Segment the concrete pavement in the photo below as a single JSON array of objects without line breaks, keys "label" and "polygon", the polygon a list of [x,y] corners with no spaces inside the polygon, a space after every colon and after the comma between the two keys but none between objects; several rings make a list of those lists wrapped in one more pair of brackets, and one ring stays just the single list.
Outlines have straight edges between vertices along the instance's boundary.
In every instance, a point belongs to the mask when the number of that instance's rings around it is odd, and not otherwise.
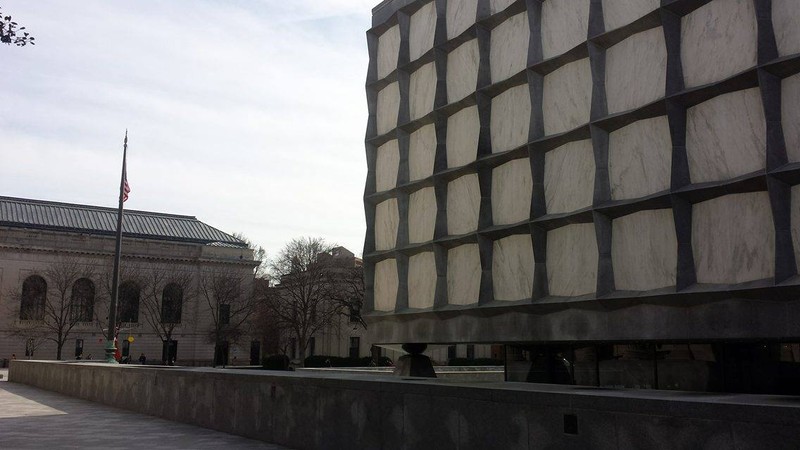
[{"label": "concrete pavement", "polygon": [[20,384],[7,382],[8,369],[0,369],[3,376],[0,382],[0,449],[39,449],[43,448],[84,449],[106,448],[125,449],[145,448],[149,450],[162,449],[259,449],[276,450],[286,448],[195,426],[172,422],[154,417],[130,412],[66,396]]}]

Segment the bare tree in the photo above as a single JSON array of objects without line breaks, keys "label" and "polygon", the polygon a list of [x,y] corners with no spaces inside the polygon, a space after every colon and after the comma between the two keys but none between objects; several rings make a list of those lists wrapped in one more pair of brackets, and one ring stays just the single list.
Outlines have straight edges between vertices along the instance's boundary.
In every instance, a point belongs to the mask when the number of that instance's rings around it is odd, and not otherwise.
[{"label": "bare tree", "polygon": [[200,284],[201,293],[209,309],[212,322],[209,332],[209,341],[215,345],[214,356],[214,364],[227,359],[220,353],[225,345],[236,344],[245,334],[249,319],[256,311],[258,303],[253,291],[253,275],[244,272],[227,269],[217,269],[206,272],[201,275]]},{"label": "bare tree", "polygon": [[27,286],[24,282],[20,290],[13,291],[9,297],[14,298],[13,314],[20,319],[16,324],[13,333],[29,341],[40,342],[44,340],[52,341],[56,346],[56,359],[61,359],[63,347],[74,327],[81,322],[91,322],[95,302],[94,271],[91,265],[84,264],[73,258],[66,257],[52,263]]},{"label": "bare tree", "polygon": [[[137,287],[140,293],[139,304],[141,304],[141,293],[147,291],[148,285],[148,280],[145,274],[145,270],[139,265],[134,263],[127,258],[123,258],[120,268],[119,276],[120,284],[116,307],[116,323],[114,324],[115,336],[120,330],[125,318],[120,312],[127,307],[136,305],[127,305],[123,304],[123,285],[129,286],[130,285]],[[112,296],[113,282],[113,266],[107,265],[106,270],[101,276],[102,289],[96,298],[95,307],[95,322],[104,337],[106,337],[109,324],[109,314],[110,300]]]},{"label": "bare tree", "polygon": [[247,246],[249,248],[253,250],[253,259],[259,262],[259,265],[254,268],[254,274],[257,279],[265,279],[269,278],[268,261],[266,250],[261,246],[254,243],[241,232],[234,232],[232,236],[244,242]]},{"label": "bare tree", "polygon": [[35,45],[35,38],[25,31],[26,27],[18,27],[17,22],[13,21],[11,15],[2,15],[2,10],[0,10],[0,42],[9,45],[13,44],[21,47],[28,44]]},{"label": "bare tree", "polygon": [[157,265],[142,271],[143,289],[140,301],[146,321],[162,341],[164,346],[162,357],[162,362],[166,364],[172,364],[171,351],[174,331],[178,327],[193,323],[194,319],[188,306],[196,297],[194,276],[189,272],[176,270],[172,267],[163,265]]},{"label": "bare tree", "polygon": [[302,365],[311,339],[318,332],[334,324],[335,320],[341,316],[349,314],[352,303],[352,295],[342,283],[343,274],[349,273],[350,268],[331,254],[334,246],[328,244],[321,238],[304,237],[293,240],[284,247],[276,258],[271,261],[269,266],[272,279],[280,283],[269,290],[265,300],[265,305],[276,325],[297,339],[299,357]]}]

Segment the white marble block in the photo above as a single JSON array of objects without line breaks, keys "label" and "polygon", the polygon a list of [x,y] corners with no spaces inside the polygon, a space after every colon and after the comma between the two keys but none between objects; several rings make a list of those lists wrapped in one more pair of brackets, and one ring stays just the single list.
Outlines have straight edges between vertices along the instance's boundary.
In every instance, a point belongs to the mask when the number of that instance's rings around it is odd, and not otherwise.
[{"label": "white marble block", "polygon": [[755,66],[757,62],[757,23],[753,0],[715,0],[695,10],[682,18],[681,37],[681,58],[686,88],[703,85],[721,80]]},{"label": "white marble block", "polygon": [[377,148],[376,163],[376,192],[379,192],[391,189],[396,186],[400,156],[399,155],[398,140],[391,140]]},{"label": "white marble block", "polygon": [[800,73],[784,79],[781,84],[781,91],[782,99],[781,103],[782,113],[782,124],[786,147],[786,150],[789,162],[800,162]]},{"label": "white marble block", "polygon": [[423,6],[416,12],[410,18],[409,46],[410,60],[413,61],[419,58],[429,50],[433,49],[437,16],[435,2],[432,1]]},{"label": "white marble block", "polygon": [[452,181],[448,184],[447,197],[447,229],[449,235],[459,235],[471,232],[477,231],[481,197],[480,192],[478,174],[467,174]]},{"label": "white marble block", "polygon": [[609,31],[631,23],[656,9],[660,6],[660,0],[602,0],[603,13],[605,29]]},{"label": "white marble block", "polygon": [[506,79],[527,67],[527,55],[530,36],[527,13],[523,12],[508,19],[493,29],[491,33],[490,58],[491,72],[491,79],[493,83]]},{"label": "white marble block", "polygon": [[434,166],[437,142],[435,124],[430,124],[422,127],[410,134],[409,139],[409,173],[410,181],[414,181],[426,178],[432,175]]},{"label": "white marble block", "polygon": [[517,223],[529,219],[532,194],[532,179],[529,158],[524,158],[511,161],[493,169],[492,174],[492,208],[493,224],[498,225]]},{"label": "white marble block", "polygon": [[451,39],[459,35],[465,31],[476,22],[478,0],[447,0],[446,11],[446,18],[447,38]]},{"label": "white marble block", "polygon": [[377,263],[375,267],[374,292],[374,307],[376,311],[394,311],[396,304],[398,288],[398,281],[397,264],[395,259],[387,259]]},{"label": "white marble block", "polygon": [[796,185],[791,187],[791,231],[793,242],[796,261],[800,261],[800,185]]},{"label": "white marble block", "polygon": [[479,298],[480,283],[481,277],[481,270],[479,249],[477,244],[466,244],[448,250],[447,267],[447,281],[448,303],[456,305],[468,305],[477,303]]},{"label": "white marble block", "polygon": [[592,81],[591,69],[589,59],[585,58],[565,65],[548,74],[544,77],[543,108],[543,115],[545,134],[550,135],[556,134],[570,130],[589,122],[591,109]]},{"label": "white marble block", "polygon": [[772,0],[772,22],[779,54],[781,56],[785,56],[793,54],[800,53],[800,19],[800,3],[796,0]]},{"label": "white marble block", "polygon": [[612,258],[616,290],[630,290],[639,291],[656,289],[675,285],[677,270],[677,240],[672,210],[668,209],[641,211],[614,219],[612,223]]},{"label": "white marble block", "polygon": [[430,241],[434,238],[434,231],[437,212],[437,204],[435,194],[435,189],[432,187],[427,187],[414,192],[409,197],[409,243],[418,243]]},{"label": "white marble block", "polygon": [[490,13],[495,14],[504,10],[510,6],[516,0],[490,0]]},{"label": "white marble block", "polygon": [[595,170],[595,163],[591,140],[584,140],[569,143],[547,152],[545,156],[544,187],[547,214],[553,214],[571,212],[592,205],[594,188]]},{"label": "white marble block", "polygon": [[384,78],[397,68],[401,38],[400,33],[399,26],[395,25],[382,34],[378,39],[377,64],[377,75],[378,79]]},{"label": "white marble block", "polygon": [[423,66],[411,74],[410,79],[409,105],[411,120],[415,120],[420,118],[433,111],[436,89],[436,84],[437,78],[435,64],[432,62]]},{"label": "white marble block", "polygon": [[397,126],[400,102],[399,84],[395,82],[385,87],[378,93],[376,117],[377,121],[377,131],[378,135],[384,134],[393,129]]},{"label": "white marble block", "polygon": [[687,130],[686,143],[691,181],[695,183],[724,180],[765,168],[766,136],[766,123],[759,88],[752,88],[718,96],[687,110]]},{"label": "white marble block", "polygon": [[605,78],[608,112],[611,114],[641,107],[665,96],[667,53],[663,31],[660,26],[634,35],[609,48],[606,53],[606,73]]},{"label": "white marble block", "polygon": [[399,221],[399,216],[398,203],[396,198],[392,198],[376,205],[375,218],[375,242],[377,251],[393,249],[396,245]]},{"label": "white marble block", "polygon": [[516,148],[527,143],[531,113],[531,106],[529,88],[526,83],[509,89],[493,98],[491,104],[491,131],[492,153],[498,153]]},{"label": "white marble block", "polygon": [[478,143],[480,130],[480,123],[478,110],[477,106],[470,106],[459,111],[448,118],[447,127],[446,147],[447,151],[447,164],[448,168],[463,166],[476,160],[477,156]]},{"label": "white marble block", "polygon": [[547,258],[546,256],[549,292],[550,296],[578,296],[592,293],[596,291],[598,256],[598,252],[594,226],[591,222],[587,224],[572,224],[547,232]]},{"label": "white marble block", "polygon": [[666,115],[638,121],[609,133],[609,177],[612,199],[617,200],[641,197],[663,191],[670,188],[672,145],[668,120]]},{"label": "white marble block", "polygon": [[547,59],[562,54],[587,40],[590,3],[590,0],[549,0],[542,3],[542,26],[541,31],[543,56]]},{"label": "white marble block", "polygon": [[425,252],[414,255],[409,258],[408,281],[408,304],[409,308],[423,309],[424,308],[432,308],[434,304],[437,275],[435,261],[435,257],[433,252]]},{"label": "white marble block", "polygon": [[692,243],[697,279],[697,283],[729,284],[738,283],[774,277],[774,228],[768,192],[753,192],[755,193],[732,194],[695,204],[692,211]]},{"label": "white marble block", "polygon": [[480,59],[479,52],[479,48],[477,39],[471,39],[447,54],[447,82],[448,102],[453,103],[466,97],[476,91],[477,85]]},{"label": "white marble block", "polygon": [[531,298],[534,278],[534,257],[531,237],[528,233],[523,235],[513,235],[493,242],[492,267],[492,275],[494,295],[494,300],[509,301]]}]

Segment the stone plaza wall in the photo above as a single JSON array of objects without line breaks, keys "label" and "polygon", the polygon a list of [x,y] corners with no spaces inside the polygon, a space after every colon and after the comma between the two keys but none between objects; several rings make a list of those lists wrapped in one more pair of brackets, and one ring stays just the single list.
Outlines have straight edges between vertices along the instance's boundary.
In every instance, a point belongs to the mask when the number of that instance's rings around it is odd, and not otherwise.
[{"label": "stone plaza wall", "polygon": [[373,27],[367,33],[370,56],[367,83],[368,98],[365,267],[367,316],[375,342],[511,342],[597,340],[782,339],[800,337],[800,327],[786,319],[799,312],[800,188],[800,3],[789,0],[416,0],[386,0],[373,10]]},{"label": "stone plaza wall", "polygon": [[351,376],[241,370],[129,367],[89,363],[67,363],[36,361],[13,361],[8,380],[120,408],[301,449],[330,448],[364,449],[421,448],[453,449],[568,448],[626,449],[631,448],[795,448],[800,439],[800,405],[794,397],[617,390],[520,383],[450,383],[441,381],[361,375]]}]

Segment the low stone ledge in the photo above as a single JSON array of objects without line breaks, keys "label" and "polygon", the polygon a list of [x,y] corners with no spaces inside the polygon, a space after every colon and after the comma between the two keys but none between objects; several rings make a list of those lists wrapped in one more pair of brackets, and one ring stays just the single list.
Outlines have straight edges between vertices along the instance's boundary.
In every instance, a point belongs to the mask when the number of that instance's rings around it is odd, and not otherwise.
[{"label": "low stone ledge", "polygon": [[402,379],[385,375],[329,373],[317,371],[291,372],[202,368],[108,365],[101,363],[72,363],[16,360],[11,364],[9,380],[104,404],[296,448],[541,448],[546,446],[584,448],[649,448],[660,445],[675,448],[704,447],[727,448],[788,448],[800,440],[800,397],[631,390],[519,383],[466,383],[443,379]]}]

